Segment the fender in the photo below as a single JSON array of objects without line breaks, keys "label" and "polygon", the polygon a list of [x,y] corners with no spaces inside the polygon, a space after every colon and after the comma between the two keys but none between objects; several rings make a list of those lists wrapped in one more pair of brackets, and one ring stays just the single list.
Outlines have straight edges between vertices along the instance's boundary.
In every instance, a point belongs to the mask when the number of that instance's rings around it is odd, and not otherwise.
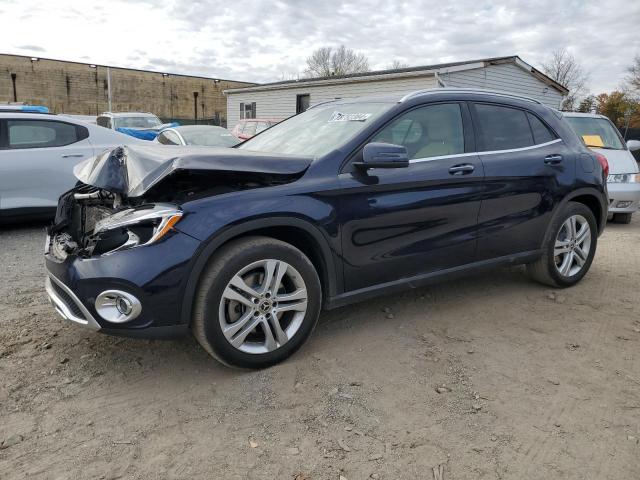
[{"label": "fender", "polygon": [[[584,187],[570,192],[559,202],[557,204],[553,210],[552,219],[556,216],[560,209],[573,199],[582,196],[590,196],[597,200],[600,207],[600,218],[598,221],[598,236],[602,233],[606,225],[608,208],[606,197],[606,194],[593,187]],[[547,230],[543,238],[542,248],[548,238],[553,221],[553,220],[548,223]]]},{"label": "fender", "polygon": [[[331,298],[335,297],[342,284],[342,275],[337,272],[332,252],[328,242],[319,229],[310,222],[296,217],[287,217],[283,216],[250,220],[237,224],[228,226],[203,243],[202,247],[192,260],[188,278],[183,291],[181,313],[181,324],[190,324],[194,299],[198,282],[205,267],[210,258],[221,245],[235,238],[260,229],[278,227],[294,227],[299,228],[309,234],[320,248],[326,271],[325,283],[327,287],[327,293],[324,300],[328,305]],[[323,273],[318,271],[319,275]]]}]

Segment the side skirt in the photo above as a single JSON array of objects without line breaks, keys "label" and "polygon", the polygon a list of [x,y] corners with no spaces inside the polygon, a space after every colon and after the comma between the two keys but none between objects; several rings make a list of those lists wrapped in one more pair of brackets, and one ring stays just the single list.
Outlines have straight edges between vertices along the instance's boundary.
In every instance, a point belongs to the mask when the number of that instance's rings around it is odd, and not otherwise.
[{"label": "side skirt", "polygon": [[542,250],[536,250],[485,260],[447,269],[388,282],[341,294],[327,300],[324,305],[327,310],[336,308],[368,299],[413,288],[417,288],[443,281],[454,279],[470,272],[480,271],[506,265],[524,264],[535,260],[542,255]]}]

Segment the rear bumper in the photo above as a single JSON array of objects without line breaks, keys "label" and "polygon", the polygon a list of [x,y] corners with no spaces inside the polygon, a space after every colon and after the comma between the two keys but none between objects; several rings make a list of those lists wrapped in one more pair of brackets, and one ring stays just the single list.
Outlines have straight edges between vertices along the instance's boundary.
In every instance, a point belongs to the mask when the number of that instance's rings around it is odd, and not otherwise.
[{"label": "rear bumper", "polygon": [[609,200],[609,214],[618,213],[632,213],[637,211],[640,207],[640,183],[608,183],[607,185]]}]

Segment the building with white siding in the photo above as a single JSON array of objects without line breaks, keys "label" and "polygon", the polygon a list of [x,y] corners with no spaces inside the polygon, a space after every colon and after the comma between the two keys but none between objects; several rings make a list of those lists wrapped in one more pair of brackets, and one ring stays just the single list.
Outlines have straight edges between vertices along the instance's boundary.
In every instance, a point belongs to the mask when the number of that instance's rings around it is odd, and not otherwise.
[{"label": "building with white siding", "polygon": [[231,130],[241,118],[269,118],[284,119],[303,111],[311,105],[340,98],[383,95],[402,95],[416,90],[443,87],[479,88],[507,92],[531,97],[553,108],[559,108],[568,90],[516,56],[509,56],[443,64],[320,78],[293,80],[225,90],[227,98],[227,125]]}]

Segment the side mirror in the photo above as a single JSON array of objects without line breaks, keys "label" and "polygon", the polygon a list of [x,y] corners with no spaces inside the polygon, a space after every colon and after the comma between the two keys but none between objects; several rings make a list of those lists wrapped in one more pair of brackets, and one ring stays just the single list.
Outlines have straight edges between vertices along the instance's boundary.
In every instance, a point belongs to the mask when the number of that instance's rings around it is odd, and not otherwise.
[{"label": "side mirror", "polygon": [[364,169],[377,168],[406,168],[409,164],[409,160],[407,151],[405,146],[391,144],[374,142],[366,145],[363,150],[363,162],[353,162],[356,167]]},{"label": "side mirror", "polygon": [[640,141],[638,140],[631,140],[627,141],[627,146],[630,151],[635,151],[640,150]]}]

